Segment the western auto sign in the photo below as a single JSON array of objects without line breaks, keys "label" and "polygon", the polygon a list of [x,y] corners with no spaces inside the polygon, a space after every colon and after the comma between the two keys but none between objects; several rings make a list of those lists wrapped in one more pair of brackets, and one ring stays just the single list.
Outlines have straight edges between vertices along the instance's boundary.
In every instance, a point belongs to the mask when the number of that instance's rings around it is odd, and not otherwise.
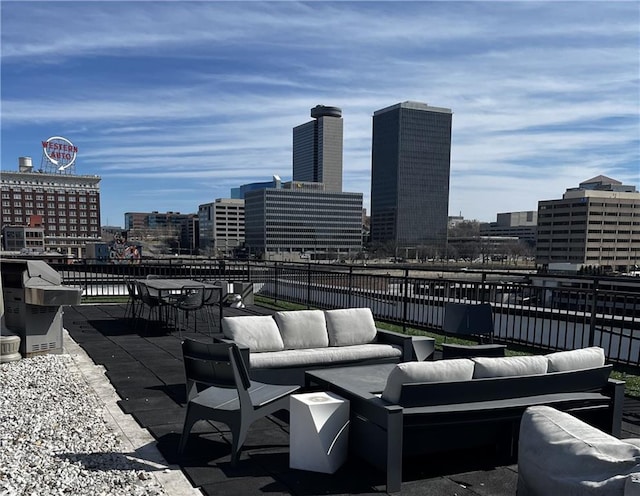
[{"label": "western auto sign", "polygon": [[74,164],[77,156],[78,148],[73,145],[71,141],[63,137],[57,136],[48,138],[46,141],[42,141],[43,152],[49,161],[58,167],[58,171],[63,171]]}]

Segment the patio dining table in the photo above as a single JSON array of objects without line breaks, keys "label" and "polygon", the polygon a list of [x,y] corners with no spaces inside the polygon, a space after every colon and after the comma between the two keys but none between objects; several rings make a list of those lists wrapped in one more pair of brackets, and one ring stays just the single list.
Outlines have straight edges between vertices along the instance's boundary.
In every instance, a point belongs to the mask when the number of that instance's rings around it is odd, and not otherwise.
[{"label": "patio dining table", "polygon": [[173,294],[177,294],[185,287],[191,288],[200,287],[207,291],[215,291],[218,293],[216,299],[212,293],[212,297],[206,301],[212,301],[216,300],[219,308],[219,320],[221,323],[223,316],[223,286],[221,282],[201,281],[187,279],[165,278],[151,278],[147,279],[136,279],[135,282],[145,286],[154,295],[158,297],[161,302],[164,301]]}]

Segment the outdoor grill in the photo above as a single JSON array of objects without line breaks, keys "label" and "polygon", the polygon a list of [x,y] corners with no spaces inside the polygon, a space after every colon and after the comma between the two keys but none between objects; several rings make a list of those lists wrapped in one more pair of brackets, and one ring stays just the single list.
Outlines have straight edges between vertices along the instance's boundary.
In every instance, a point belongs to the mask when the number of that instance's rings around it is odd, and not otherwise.
[{"label": "outdoor grill", "polygon": [[62,351],[63,324],[62,319],[62,306],[79,304],[82,289],[64,286],[60,274],[43,261],[37,260],[2,260],[1,269],[6,326],[21,337],[20,351],[24,358],[39,354]]}]

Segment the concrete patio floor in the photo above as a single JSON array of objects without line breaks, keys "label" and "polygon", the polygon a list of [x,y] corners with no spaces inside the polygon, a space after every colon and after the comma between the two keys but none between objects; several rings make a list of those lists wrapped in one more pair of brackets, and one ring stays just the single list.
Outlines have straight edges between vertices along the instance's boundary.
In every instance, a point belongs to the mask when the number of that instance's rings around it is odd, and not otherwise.
[{"label": "concrete patio floor", "polygon": [[[225,425],[200,422],[195,425],[183,460],[178,460],[176,453],[185,413],[184,376],[179,334],[174,330],[158,329],[154,322],[146,328],[144,320],[136,327],[132,320],[124,318],[125,305],[115,304],[79,306],[65,308],[64,325],[74,343],[80,346],[95,364],[104,367],[105,374],[117,394],[113,399],[122,411],[137,421],[128,430],[144,429],[155,439],[158,450],[167,463],[179,465],[190,483],[205,495],[290,494],[301,495],[384,494],[384,474],[358,459],[349,459],[334,475],[289,469],[288,415],[284,412],[257,422],[251,428],[239,462],[235,468],[230,467],[230,435]],[[506,465],[488,449],[409,459],[405,461],[402,489],[402,495],[454,495],[511,496],[516,494],[517,465]],[[640,437],[640,401],[626,398],[622,437]],[[272,313],[269,309],[253,306],[244,310],[225,308],[225,315]],[[179,484],[167,488],[168,494],[180,496]],[[190,332],[182,336],[205,339],[208,335]],[[168,478],[163,484],[174,484]],[[194,494],[191,489],[183,494]]]}]

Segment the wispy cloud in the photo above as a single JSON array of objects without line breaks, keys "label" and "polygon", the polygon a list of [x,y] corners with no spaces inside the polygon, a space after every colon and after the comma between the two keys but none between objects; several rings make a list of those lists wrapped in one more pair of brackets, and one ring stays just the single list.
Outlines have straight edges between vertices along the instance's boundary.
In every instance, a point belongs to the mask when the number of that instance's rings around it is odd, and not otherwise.
[{"label": "wispy cloud", "polygon": [[113,222],[128,210],[196,209],[198,204],[229,195],[229,188],[248,182],[268,180],[272,174],[291,177],[291,128],[309,120],[309,109],[319,103],[342,107],[344,120],[344,189],[363,192],[367,207],[370,185],[372,112],[406,99],[422,101],[454,110],[450,211],[491,221],[499,211],[536,209],[537,200],[560,196],[564,190],[593,175],[606,174],[627,183],[640,183],[640,113],[638,43],[640,13],[632,2],[100,2],[64,2],[3,2],[0,6],[2,29],[2,169],[11,168],[18,156],[39,153],[38,142],[50,135],[67,133],[80,148],[77,170],[103,176],[102,212]]}]

